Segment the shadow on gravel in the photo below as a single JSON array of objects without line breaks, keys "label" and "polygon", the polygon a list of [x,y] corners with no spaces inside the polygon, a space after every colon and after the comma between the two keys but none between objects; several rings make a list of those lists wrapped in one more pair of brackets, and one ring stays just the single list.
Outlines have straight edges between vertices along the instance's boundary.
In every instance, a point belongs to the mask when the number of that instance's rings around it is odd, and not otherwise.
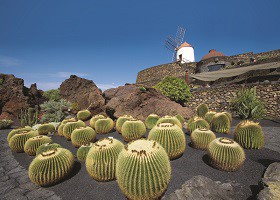
[{"label": "shadow on gravel", "polygon": [[250,185],[250,189],[252,193],[252,196],[248,197],[247,200],[253,200],[257,199],[257,196],[260,191],[260,189],[258,185]]},{"label": "shadow on gravel", "polygon": [[275,162],[280,162],[280,160],[276,160],[266,159],[258,159],[258,163],[262,164],[263,166],[267,167],[271,164]]},{"label": "shadow on gravel", "polygon": [[213,168],[210,161],[210,157],[206,154],[204,155],[203,155],[202,159],[204,163],[211,167],[212,168]]}]

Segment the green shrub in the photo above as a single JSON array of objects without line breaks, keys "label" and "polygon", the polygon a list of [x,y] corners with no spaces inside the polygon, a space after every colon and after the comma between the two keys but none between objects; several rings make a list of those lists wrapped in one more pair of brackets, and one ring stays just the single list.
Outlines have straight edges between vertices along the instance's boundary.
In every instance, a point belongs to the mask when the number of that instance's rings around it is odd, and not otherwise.
[{"label": "green shrub", "polygon": [[11,126],[13,123],[13,121],[8,119],[4,119],[0,120],[0,130],[4,129],[8,129],[12,127]]},{"label": "green shrub", "polygon": [[232,112],[238,115],[242,119],[251,119],[249,118],[256,119],[262,119],[265,115],[265,106],[263,102],[258,99],[256,91],[256,87],[249,89],[243,89],[239,90],[236,94],[237,96],[232,99],[231,98],[230,107]]},{"label": "green shrub", "polygon": [[43,96],[47,98],[49,100],[55,101],[59,101],[61,99],[59,93],[60,92],[59,89],[50,89],[52,90],[48,90],[43,93]]},{"label": "green shrub", "polygon": [[189,86],[187,84],[184,80],[180,78],[167,76],[164,79],[154,86],[154,88],[155,88],[161,92],[163,94],[169,98],[173,101],[174,101],[183,105],[188,102],[189,99],[191,95]]},{"label": "green shrub", "polygon": [[146,90],[147,89],[143,86],[140,86],[139,89],[141,92],[145,92]]}]

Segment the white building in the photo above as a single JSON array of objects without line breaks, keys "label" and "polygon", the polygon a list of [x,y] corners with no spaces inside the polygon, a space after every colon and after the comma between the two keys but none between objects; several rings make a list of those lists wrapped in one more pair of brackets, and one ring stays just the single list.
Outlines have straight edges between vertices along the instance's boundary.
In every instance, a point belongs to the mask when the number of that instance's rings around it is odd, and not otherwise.
[{"label": "white building", "polygon": [[178,49],[176,53],[176,57],[177,61],[181,61],[181,63],[184,63],[195,62],[194,52],[194,48],[189,44],[185,42],[178,48]]}]

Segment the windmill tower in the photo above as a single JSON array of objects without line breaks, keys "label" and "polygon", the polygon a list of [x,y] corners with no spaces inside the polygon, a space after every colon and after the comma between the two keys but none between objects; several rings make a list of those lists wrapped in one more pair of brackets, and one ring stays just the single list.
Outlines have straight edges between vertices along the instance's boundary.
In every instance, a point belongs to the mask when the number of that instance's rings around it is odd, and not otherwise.
[{"label": "windmill tower", "polygon": [[194,52],[194,48],[189,44],[186,42],[183,43],[183,41],[186,29],[182,27],[179,26],[177,30],[176,36],[174,39],[172,36],[168,35],[167,39],[165,41],[165,47],[170,51],[173,53],[172,60],[172,62],[178,62],[176,61],[183,63],[195,62]]}]

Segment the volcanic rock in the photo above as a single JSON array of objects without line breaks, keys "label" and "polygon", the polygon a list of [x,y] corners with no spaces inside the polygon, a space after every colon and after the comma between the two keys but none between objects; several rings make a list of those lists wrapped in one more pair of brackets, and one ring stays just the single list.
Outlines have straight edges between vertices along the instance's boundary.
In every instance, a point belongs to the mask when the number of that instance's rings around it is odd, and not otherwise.
[{"label": "volcanic rock", "polygon": [[187,107],[183,107],[179,104],[171,100],[165,96],[155,89],[150,87],[146,87],[146,91],[140,91],[139,86],[132,84],[130,85],[126,84],[125,86],[121,86],[117,88],[107,90],[102,94],[108,103],[106,104],[105,109],[106,113],[112,118],[117,118],[124,114],[131,115],[135,118],[143,120],[150,114],[154,113],[160,116],[169,115],[174,115],[178,114],[182,115],[185,119],[189,119],[194,113]]}]

